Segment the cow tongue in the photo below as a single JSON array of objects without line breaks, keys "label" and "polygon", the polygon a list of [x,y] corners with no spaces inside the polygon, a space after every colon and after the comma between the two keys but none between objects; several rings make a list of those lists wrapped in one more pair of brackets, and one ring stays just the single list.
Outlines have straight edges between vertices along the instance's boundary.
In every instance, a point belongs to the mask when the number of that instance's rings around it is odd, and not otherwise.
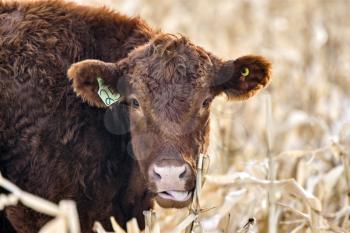
[{"label": "cow tongue", "polygon": [[162,198],[175,200],[176,201],[184,201],[188,200],[189,196],[189,192],[187,191],[165,191],[158,194],[162,197]]}]

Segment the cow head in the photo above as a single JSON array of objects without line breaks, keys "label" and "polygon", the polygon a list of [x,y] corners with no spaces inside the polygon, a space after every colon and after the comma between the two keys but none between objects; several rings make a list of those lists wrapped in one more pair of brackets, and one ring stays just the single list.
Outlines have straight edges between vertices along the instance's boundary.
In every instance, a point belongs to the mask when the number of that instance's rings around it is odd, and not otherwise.
[{"label": "cow head", "polygon": [[251,97],[260,89],[266,86],[270,78],[270,63],[261,56],[246,56],[233,60],[224,61],[216,57],[199,47],[194,45],[184,37],[163,34],[158,36],[148,43],[132,50],[127,57],[115,63],[108,63],[96,60],[86,60],[72,65],[67,73],[78,96],[91,105],[106,109],[106,105],[97,94],[99,87],[97,77],[101,78],[104,84],[122,96],[120,101],[110,106],[112,110],[123,103],[127,104],[129,122],[130,126],[132,151],[139,163],[141,172],[145,177],[149,190],[155,194],[157,202],[164,207],[183,207],[188,205],[191,201],[195,183],[196,160],[200,153],[206,153],[209,140],[209,118],[212,99],[224,92],[230,100],[242,100]]}]

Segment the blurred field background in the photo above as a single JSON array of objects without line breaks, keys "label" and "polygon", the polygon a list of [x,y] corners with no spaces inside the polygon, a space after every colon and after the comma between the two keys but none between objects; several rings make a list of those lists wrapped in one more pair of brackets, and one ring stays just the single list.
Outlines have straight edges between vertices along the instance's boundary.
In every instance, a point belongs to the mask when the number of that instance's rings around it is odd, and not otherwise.
[{"label": "blurred field background", "polygon": [[[320,202],[321,210],[312,209],[300,196],[292,195],[277,187],[273,191],[273,198],[267,198],[272,188],[238,180],[229,185],[219,185],[214,182],[206,182],[201,199],[202,208],[209,210],[199,216],[203,232],[237,232],[251,216],[257,220],[251,231],[259,232],[350,232],[349,180],[350,128],[350,0],[217,0],[179,0],[175,1],[153,0],[78,0],[79,3],[97,6],[104,5],[130,16],[140,16],[152,26],[173,34],[180,33],[190,38],[194,43],[219,56],[227,59],[249,54],[259,54],[267,57],[273,62],[273,81],[268,89],[250,100],[243,102],[227,102],[225,97],[218,98],[213,105],[210,157],[211,156],[210,174],[223,174],[227,175],[244,174],[260,179],[283,179],[294,178],[309,194],[313,194]],[[157,208],[162,233],[174,228],[189,211],[167,210]],[[270,154],[273,158],[272,162],[267,160],[266,113],[267,93],[271,94],[272,118],[268,119],[272,142]]]}]

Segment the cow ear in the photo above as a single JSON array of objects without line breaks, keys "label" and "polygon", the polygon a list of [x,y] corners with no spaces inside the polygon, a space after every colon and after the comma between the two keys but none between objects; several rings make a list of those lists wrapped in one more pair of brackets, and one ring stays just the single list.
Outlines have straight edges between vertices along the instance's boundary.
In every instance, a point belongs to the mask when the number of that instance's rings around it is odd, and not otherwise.
[{"label": "cow ear", "polygon": [[116,89],[119,78],[122,76],[122,70],[117,64],[113,63],[107,63],[102,61],[96,60],[85,60],[74,64],[72,64],[67,73],[68,77],[72,82],[73,88],[77,95],[81,97],[83,101],[88,103],[89,105],[101,108],[105,108],[119,100],[120,96]]},{"label": "cow ear", "polygon": [[230,100],[242,100],[247,99],[255,94],[259,90],[265,87],[270,81],[271,65],[269,61],[263,57],[259,56],[253,56],[244,56],[237,59],[223,62],[220,62],[217,68],[216,73],[214,78],[214,82],[212,85],[215,93],[217,94],[226,93]]}]

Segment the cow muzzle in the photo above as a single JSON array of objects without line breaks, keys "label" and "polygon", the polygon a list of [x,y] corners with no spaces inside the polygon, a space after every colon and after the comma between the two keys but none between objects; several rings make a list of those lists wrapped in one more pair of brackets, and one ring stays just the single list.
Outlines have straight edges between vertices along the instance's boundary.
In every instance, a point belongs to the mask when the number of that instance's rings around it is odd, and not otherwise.
[{"label": "cow muzzle", "polygon": [[191,202],[193,196],[193,192],[195,185],[195,176],[193,171],[190,165],[183,161],[173,160],[162,160],[151,165],[149,169],[149,175],[150,181],[154,184],[156,196],[156,200],[161,207],[168,208],[182,208],[188,206]]}]

